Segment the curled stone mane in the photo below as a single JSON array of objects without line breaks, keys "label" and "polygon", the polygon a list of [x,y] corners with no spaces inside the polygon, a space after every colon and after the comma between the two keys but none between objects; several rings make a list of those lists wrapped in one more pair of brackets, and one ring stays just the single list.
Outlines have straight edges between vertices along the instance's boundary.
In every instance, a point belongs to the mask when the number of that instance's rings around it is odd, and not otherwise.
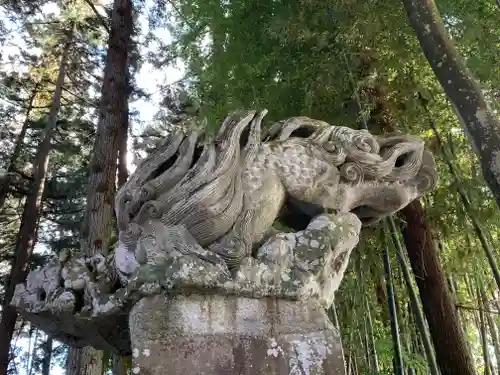
[{"label": "curled stone mane", "polygon": [[165,226],[183,225],[202,247],[215,241],[229,231],[240,213],[243,205],[243,193],[241,178],[242,167],[251,163],[260,144],[260,124],[267,111],[246,111],[235,113],[227,117],[214,140],[210,142],[202,142],[200,133],[192,132],[188,134],[178,131],[169,135],[164,143],[149,157],[138,166],[137,171],[119,191],[115,201],[117,221],[120,232],[120,239],[126,248],[133,249],[141,233],[141,228],[145,221],[152,218],[159,219]]},{"label": "curled stone mane", "polygon": [[[431,154],[424,149],[424,142],[420,139],[407,134],[393,133],[382,136],[374,136],[366,130],[355,130],[347,127],[333,126],[323,121],[315,120],[305,117],[294,117],[287,120],[278,122],[271,127],[264,139],[268,141],[284,141],[291,138],[303,138],[322,145],[327,152],[334,155],[334,165],[340,167],[343,177],[356,183],[371,180],[381,182],[406,180],[416,176],[423,165],[423,158],[433,158]],[[435,181],[428,181],[429,187],[435,185]]]},{"label": "curled stone mane", "polygon": [[339,170],[340,175],[339,186],[336,193],[341,204],[337,207],[338,211],[355,213],[365,225],[372,224],[404,207],[414,199],[435,188],[438,180],[433,155],[424,148],[424,142],[420,138],[400,133],[392,133],[379,136],[374,136],[366,130],[357,130],[345,127],[333,126],[323,121],[301,116],[281,121],[273,125],[264,137],[265,142],[306,141],[318,145],[328,154],[328,161]]}]

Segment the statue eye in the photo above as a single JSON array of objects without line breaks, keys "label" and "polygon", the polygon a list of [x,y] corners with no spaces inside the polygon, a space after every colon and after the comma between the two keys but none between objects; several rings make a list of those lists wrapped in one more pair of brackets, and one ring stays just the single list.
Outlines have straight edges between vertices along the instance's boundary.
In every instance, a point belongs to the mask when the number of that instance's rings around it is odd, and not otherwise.
[{"label": "statue eye", "polygon": [[413,156],[411,152],[407,153],[406,153],[399,155],[395,163],[395,167],[401,167],[405,165],[411,158]]}]

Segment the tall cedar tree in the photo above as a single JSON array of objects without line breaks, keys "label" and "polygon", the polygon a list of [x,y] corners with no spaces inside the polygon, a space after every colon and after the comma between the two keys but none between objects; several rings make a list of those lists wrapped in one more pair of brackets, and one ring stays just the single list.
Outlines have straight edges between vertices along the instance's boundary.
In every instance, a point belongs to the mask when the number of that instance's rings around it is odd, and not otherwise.
[{"label": "tall cedar tree", "polygon": [[436,356],[442,375],[474,375],[475,371],[471,357],[467,347],[462,328],[459,321],[456,307],[448,287],[438,255],[438,251],[429,226],[426,219],[424,210],[419,200],[415,200],[401,211],[402,218],[406,222],[402,227],[402,233],[421,298],[422,304],[434,345]]},{"label": "tall cedar tree", "polygon": [[25,114],[25,119],[22,126],[20,131],[15,141],[14,149],[12,151],[7,169],[7,177],[0,182],[0,213],[4,205],[9,192],[10,187],[11,177],[15,170],[16,164],[21,153],[24,142],[25,136],[29,126],[30,121],[30,117],[33,107],[35,98],[38,92],[38,84],[36,84],[29,98]]},{"label": "tall cedar tree", "polygon": [[36,240],[36,233],[41,207],[41,203],[51,147],[51,142],[61,103],[61,98],[66,72],[70,48],[73,36],[73,28],[72,24],[66,36],[67,40],[63,50],[52,103],[46,126],[41,137],[33,164],[33,178],[23,211],[20,230],[16,240],[15,250],[2,307],[2,319],[0,325],[0,374],[7,374],[9,361],[10,345],[18,315],[16,309],[10,305],[16,285],[25,281],[28,271],[28,261],[32,253]]},{"label": "tall cedar tree", "polygon": [[484,177],[496,200],[500,207],[500,122],[486,102],[481,89],[462,59],[449,37],[434,1],[435,0],[402,0],[408,16],[410,23],[416,34],[423,52],[445,92],[451,101],[456,112],[474,150],[478,154]]},{"label": "tall cedar tree", "polygon": [[[128,57],[131,46],[131,40],[133,28],[133,6],[131,0],[115,0],[112,8],[107,54],[100,103],[96,137],[91,160],[87,194],[87,205],[81,231],[81,246],[82,252],[89,256],[99,252],[107,253],[113,228],[115,184],[117,172],[117,160],[123,132],[123,124],[124,114],[128,109]],[[102,352],[88,347],[81,349],[71,348],[68,356],[67,375],[85,374],[100,375],[102,371]]]}]

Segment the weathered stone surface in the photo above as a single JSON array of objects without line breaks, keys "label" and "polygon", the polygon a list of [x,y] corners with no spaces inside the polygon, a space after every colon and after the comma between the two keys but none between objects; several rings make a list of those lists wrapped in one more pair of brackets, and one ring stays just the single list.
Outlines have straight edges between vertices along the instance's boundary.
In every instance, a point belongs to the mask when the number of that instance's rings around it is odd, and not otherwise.
[{"label": "weathered stone surface", "polygon": [[[315,300],[325,307],[330,305],[347,265],[351,251],[357,243],[361,224],[358,218],[350,213],[344,214],[323,214],[313,219],[305,230],[294,233],[278,233],[265,242],[257,251],[254,257],[246,257],[231,275],[222,258],[214,253],[204,250],[195,243],[189,233],[182,227],[165,228],[149,238],[146,246],[140,238],[138,246],[147,249],[148,257],[146,263],[140,266],[137,273],[130,279],[127,289],[132,296],[135,292],[144,297],[165,290],[172,294],[195,291],[231,295],[239,295],[253,298],[274,297],[292,300]],[[197,247],[196,253],[204,257],[183,254],[175,249],[180,247],[193,248]]]},{"label": "weathered stone surface", "polygon": [[[44,329],[74,345],[90,344],[98,348],[112,348],[121,353],[129,351],[124,319],[136,302],[135,315],[141,305],[156,295],[168,295],[173,301],[180,301],[180,295],[201,294],[213,299],[260,299],[286,305],[328,307],[348,265],[351,250],[357,245],[361,224],[369,225],[397,211],[435,186],[437,179],[434,160],[420,139],[408,135],[392,134],[376,137],[366,131],[334,126],[304,117],[295,117],[278,123],[262,138],[260,132],[260,125],[265,112],[248,111],[227,116],[215,140],[201,143],[199,133],[173,133],[144,161],[117,194],[115,207],[120,234],[117,248],[108,256],[97,254],[91,258],[65,253],[41,269],[31,272],[26,283],[17,286],[13,302],[20,312]],[[290,233],[273,229],[278,221],[291,228]],[[213,337],[221,348],[228,348],[227,338]],[[166,308],[153,316],[163,321],[162,314],[174,311]],[[291,343],[283,342],[289,351]],[[315,327],[308,334],[315,336]]]},{"label": "weathered stone surface", "polygon": [[37,310],[24,309],[22,304],[18,304],[20,315],[31,322],[35,326],[41,329],[53,338],[74,347],[78,347],[91,346],[98,349],[106,350],[126,356],[131,354],[130,339],[128,327],[128,308],[117,312],[106,319],[102,316],[94,318],[69,311],[56,312],[48,306],[42,308]]},{"label": "weathered stone surface", "polygon": [[294,233],[280,233],[273,236],[259,248],[254,257],[246,258],[232,276],[221,257],[200,248],[196,251],[203,257],[177,252],[175,247],[196,246],[188,232],[182,227],[173,227],[168,230],[158,231],[156,237],[150,237],[146,248],[152,250],[148,254],[159,254],[140,267],[126,287],[110,290],[108,280],[102,285],[97,281],[110,278],[111,272],[106,266],[108,262],[99,254],[90,259],[70,257],[64,257],[64,263],[55,258],[45,266],[30,273],[26,284],[17,285],[13,303],[20,308],[22,314],[63,341],[74,346],[90,345],[102,349],[113,348],[121,354],[129,352],[126,318],[134,302],[143,297],[165,292],[172,296],[197,292],[206,294],[237,295],[253,298],[271,297],[289,300],[313,301],[325,308],[330,305],[348,264],[350,253],[357,243],[361,224],[355,214],[322,214],[315,218],[305,230]]},{"label": "weathered stone surface", "polygon": [[[252,297],[274,297],[282,299],[310,301],[315,301],[320,305],[326,308],[330,306],[348,264],[350,253],[358,242],[361,223],[355,215],[348,213],[346,214],[323,214],[313,219],[305,230],[294,233],[279,233],[267,241],[256,253],[255,258],[249,257],[245,258],[237,270],[232,284],[235,294]],[[232,290],[226,286],[224,292]]]},{"label": "weathered stone surface", "polygon": [[133,373],[153,375],[168,374],[207,375],[345,375],[344,362],[338,334],[328,319],[323,309],[313,303],[287,301],[268,298],[252,299],[234,296],[204,295],[178,296],[171,298],[164,295],[142,298],[133,308],[130,315],[130,328],[132,340]]},{"label": "weathered stone surface", "polygon": [[75,347],[81,347],[90,345],[100,349],[110,350],[125,355],[130,354],[130,341],[128,331],[128,312],[133,302],[132,298],[125,298],[125,289],[112,290],[114,293],[101,293],[97,281],[99,277],[88,269],[85,264],[96,263],[81,257],[74,258],[70,263],[65,255],[62,262],[59,258],[53,258],[48,264],[29,273],[26,284],[17,284],[12,304],[18,308],[20,314],[54,338]]}]

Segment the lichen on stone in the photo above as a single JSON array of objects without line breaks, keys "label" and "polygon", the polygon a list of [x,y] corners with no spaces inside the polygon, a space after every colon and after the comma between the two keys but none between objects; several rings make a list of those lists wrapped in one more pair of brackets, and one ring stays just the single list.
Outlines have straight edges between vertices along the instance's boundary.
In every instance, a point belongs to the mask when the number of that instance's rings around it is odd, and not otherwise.
[{"label": "lichen on stone", "polygon": [[[202,142],[199,132],[172,133],[149,158],[144,161],[117,194],[115,202],[120,241],[110,255],[96,254],[91,257],[66,252],[43,267],[29,273],[26,283],[18,284],[12,303],[23,314],[33,321],[43,322],[55,336],[77,345],[90,344],[99,348],[114,348],[123,353],[128,339],[113,322],[124,322],[133,304],[143,297],[161,293],[169,295],[196,293],[235,295],[256,298],[271,297],[281,299],[314,301],[324,307],[330,305],[348,264],[351,252],[358,242],[361,226],[371,224],[397,211],[436,186],[437,176],[434,160],[419,138],[401,134],[374,136],[367,131],[335,126],[305,117],[294,117],[278,123],[261,136],[261,122],[266,112],[245,111],[234,113],[227,117],[214,141]],[[288,220],[289,231],[273,228],[278,220]],[[307,223],[299,223],[299,217],[307,217]]]}]

